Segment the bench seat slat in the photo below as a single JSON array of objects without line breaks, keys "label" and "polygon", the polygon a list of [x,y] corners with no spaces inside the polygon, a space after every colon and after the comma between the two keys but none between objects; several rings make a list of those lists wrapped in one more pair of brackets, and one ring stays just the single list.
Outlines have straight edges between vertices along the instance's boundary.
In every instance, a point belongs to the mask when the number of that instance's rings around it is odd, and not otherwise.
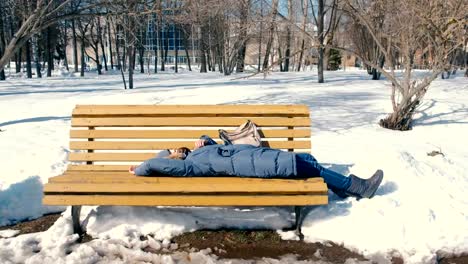
[{"label": "bench seat slat", "polygon": [[282,115],[309,115],[309,109],[307,105],[169,105],[159,106],[137,105],[77,105],[73,111],[73,116],[82,115],[136,115],[149,114],[153,115],[182,114],[193,115],[198,116],[206,114],[213,114],[220,115],[233,114],[237,115],[250,114],[259,115],[263,114]]},{"label": "bench seat slat", "polygon": [[[75,150],[89,150],[87,149],[96,150],[157,150],[179,148],[177,147],[185,146],[189,148],[189,149],[193,149],[194,145],[194,141],[70,141],[70,149]],[[272,148],[287,149],[291,148],[296,149],[311,149],[311,144],[310,140],[304,141],[268,141],[263,144]]]},{"label": "bench seat slat", "polygon": [[112,171],[121,172],[123,171],[128,173],[129,165],[79,165],[75,165],[73,164],[68,166],[67,170],[70,171],[84,172],[85,171]]},{"label": "bench seat slat", "polygon": [[260,206],[313,205],[328,204],[328,195],[215,195],[217,194],[209,195],[205,194],[203,195],[45,195],[43,199],[43,204],[52,205],[111,205],[134,206]]},{"label": "bench seat slat", "polygon": [[69,161],[139,161],[141,162],[151,158],[155,158],[155,153],[69,153]]},{"label": "bench seat slat", "polygon": [[[213,130],[121,130],[123,129],[117,130],[104,129],[102,130],[70,130],[70,138],[81,138],[85,139],[92,138],[98,139],[103,138],[139,139],[191,139],[196,140],[202,135],[208,135],[214,139],[218,139],[219,133],[217,129]],[[308,127],[307,129],[296,129],[294,130],[290,129],[272,130],[262,129],[261,132],[263,138],[310,138],[311,131]]]},{"label": "bench seat slat", "polygon": [[98,183],[114,181],[115,182],[122,182],[145,183],[151,184],[166,183],[195,184],[199,183],[208,184],[250,184],[257,185],[255,184],[288,185],[295,185],[308,184],[323,183],[323,178],[319,177],[315,178],[301,179],[264,179],[251,177],[168,177],[164,176],[160,177],[145,177],[132,175],[127,172],[116,173],[112,172],[97,173],[81,172],[77,173],[69,172],[62,175],[49,178],[49,182],[55,183],[62,182],[94,182]]},{"label": "bench seat slat", "polygon": [[44,186],[44,193],[48,193],[135,193],[143,192],[144,193],[232,193],[291,193],[324,194],[328,191],[324,183],[295,184],[290,184],[264,183],[255,185],[243,183],[234,184],[228,183],[183,183],[171,182],[152,184],[144,183],[126,182],[109,180],[107,181],[100,181],[87,183],[81,182],[49,183]]},{"label": "bench seat slat", "polygon": [[[231,126],[236,127],[245,122],[246,118],[224,117],[134,117],[130,118],[126,117],[117,117],[113,118],[103,117],[99,117],[93,118],[89,117],[73,117],[71,123],[72,127],[153,127],[160,127],[187,126],[198,127],[217,126],[215,127]],[[258,127],[306,127],[310,126],[310,117],[304,117],[288,118],[286,117],[256,117],[251,119]]]}]

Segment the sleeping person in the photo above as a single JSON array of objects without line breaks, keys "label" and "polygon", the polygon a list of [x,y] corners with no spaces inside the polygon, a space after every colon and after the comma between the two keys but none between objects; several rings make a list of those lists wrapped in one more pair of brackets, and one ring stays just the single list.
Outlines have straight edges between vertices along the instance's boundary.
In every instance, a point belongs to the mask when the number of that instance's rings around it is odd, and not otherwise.
[{"label": "sleeping person", "polygon": [[248,177],[291,179],[302,179],[316,177],[322,177],[329,188],[340,197],[345,198],[349,196],[360,198],[372,198],[383,180],[383,170],[377,170],[369,179],[363,179],[353,174],[346,176],[323,167],[317,161],[310,153],[294,153],[266,147],[258,147],[246,144],[232,145],[222,145],[218,144],[208,136],[205,135],[195,142],[194,150],[190,152],[188,148],[180,148],[172,151],[168,150],[162,151],[154,158],[148,160],[137,166],[131,166],[129,172],[138,176],[158,176],[165,175],[169,176],[192,177],[227,176]]}]

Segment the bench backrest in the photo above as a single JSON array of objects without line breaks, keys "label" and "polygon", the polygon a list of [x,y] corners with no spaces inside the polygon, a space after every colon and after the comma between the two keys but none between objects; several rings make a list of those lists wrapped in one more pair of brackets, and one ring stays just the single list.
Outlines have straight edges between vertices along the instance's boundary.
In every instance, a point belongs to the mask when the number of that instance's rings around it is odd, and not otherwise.
[{"label": "bench backrest", "polygon": [[220,143],[217,129],[233,130],[248,119],[256,123],[263,138],[261,142],[264,146],[298,152],[310,152],[311,145],[310,136],[310,123],[309,108],[305,105],[77,105],[72,114],[70,137],[70,151],[69,159],[72,163],[68,170],[113,170],[118,171],[127,170],[129,164],[136,164],[152,157],[160,150],[177,148],[184,146],[193,148],[194,141],[204,134],[211,137]]}]

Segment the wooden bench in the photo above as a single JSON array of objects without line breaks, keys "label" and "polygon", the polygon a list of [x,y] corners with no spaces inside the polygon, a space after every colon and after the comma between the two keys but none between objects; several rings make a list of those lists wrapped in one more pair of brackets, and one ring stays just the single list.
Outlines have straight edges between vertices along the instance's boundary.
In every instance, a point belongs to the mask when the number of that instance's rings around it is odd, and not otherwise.
[{"label": "wooden bench", "polygon": [[43,205],[72,205],[73,232],[83,234],[79,218],[81,205],[151,206],[295,206],[296,220],[294,227],[299,235],[302,222],[302,205],[322,205],[328,203],[327,188],[322,178],[312,178],[305,180],[264,179],[254,178],[224,177],[137,177],[128,172],[129,165],[136,164],[153,157],[159,150],[176,148],[182,146],[193,148],[194,141],[204,134],[209,136],[221,143],[218,136],[218,128],[232,130],[248,119],[256,123],[262,136],[264,146],[298,152],[310,152],[311,142],[310,120],[308,107],[303,105],[117,105],[77,105],[72,114],[70,137],[70,150],[69,159],[71,163],[62,175],[50,178],[44,189]]}]

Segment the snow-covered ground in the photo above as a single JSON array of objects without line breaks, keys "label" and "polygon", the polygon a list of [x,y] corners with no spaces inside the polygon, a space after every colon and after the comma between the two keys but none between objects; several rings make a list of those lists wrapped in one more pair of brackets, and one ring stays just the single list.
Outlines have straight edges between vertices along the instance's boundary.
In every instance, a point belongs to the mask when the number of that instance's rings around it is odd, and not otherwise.
[{"label": "snow-covered ground", "polygon": [[[291,224],[293,217],[291,208],[235,208],[85,207],[82,211],[82,219],[87,218],[86,227],[89,234],[100,239],[84,244],[75,244],[76,236],[72,235],[69,208],[46,207],[41,204],[42,183],[66,170],[71,110],[78,104],[308,104],[311,110],[313,155],[322,163],[344,174],[352,173],[367,178],[378,168],[385,170],[385,178],[375,197],[358,201],[353,198],[342,200],[330,193],[330,205],[312,208],[304,223],[303,231],[307,241],[332,241],[354,250],[379,263],[388,263],[392,256],[401,256],[408,263],[434,263],[436,253],[455,254],[468,251],[468,139],[468,79],[460,76],[453,79],[434,81],[417,113],[414,130],[406,132],[384,130],[377,125],[378,121],[391,111],[390,90],[386,81],[371,81],[365,72],[355,70],[343,72],[326,72],[326,84],[317,84],[315,73],[274,73],[265,79],[261,76],[245,79],[235,79],[215,73],[183,73],[177,74],[135,75],[136,90],[124,90],[118,73],[100,76],[90,73],[84,78],[66,76],[38,79],[11,78],[0,83],[0,155],[2,171],[0,178],[0,226],[38,217],[46,213],[67,210],[61,218],[46,232],[16,236],[14,231],[0,232],[0,263],[50,263],[68,263],[125,262],[131,259],[138,262],[168,263],[203,262],[223,263],[207,251],[161,255],[143,252],[140,248],[170,246],[168,239],[180,233],[207,227],[264,227],[278,230]],[[140,241],[139,236],[152,234],[156,240]],[[277,231],[286,239],[296,239],[292,233]],[[445,155],[427,156],[433,150],[440,151]],[[295,259],[285,258],[281,262],[294,262]]]}]

